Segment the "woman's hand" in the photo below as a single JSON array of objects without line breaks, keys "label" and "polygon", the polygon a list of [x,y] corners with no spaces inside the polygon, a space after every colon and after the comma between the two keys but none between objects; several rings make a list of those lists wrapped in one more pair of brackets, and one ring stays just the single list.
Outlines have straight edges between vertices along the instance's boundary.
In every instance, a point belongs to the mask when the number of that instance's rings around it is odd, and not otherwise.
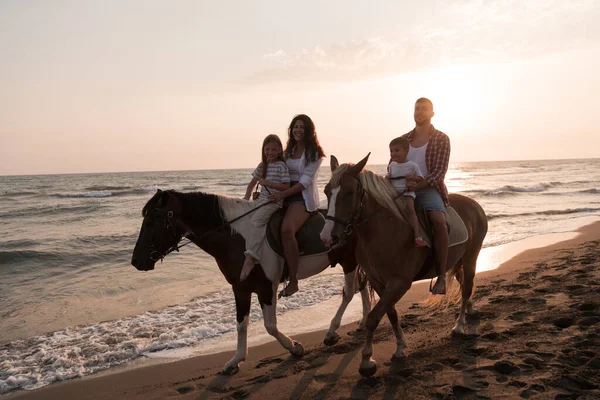
[{"label": "woman's hand", "polygon": [[267,197],[271,200],[276,201],[283,199],[286,196],[283,196],[283,192],[276,192],[271,194]]}]

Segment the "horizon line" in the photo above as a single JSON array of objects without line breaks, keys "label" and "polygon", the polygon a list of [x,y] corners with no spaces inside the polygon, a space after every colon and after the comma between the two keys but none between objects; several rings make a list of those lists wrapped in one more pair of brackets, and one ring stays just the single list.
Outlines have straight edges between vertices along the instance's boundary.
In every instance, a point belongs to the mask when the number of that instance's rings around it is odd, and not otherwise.
[{"label": "horizon line", "polygon": [[[145,170],[123,171],[110,171],[88,172],[58,172],[50,173],[0,174],[0,177],[11,177],[20,176],[24,177],[31,176],[43,176],[66,175],[82,175],[105,174],[116,174],[139,173],[164,172],[183,172],[206,171],[240,170],[247,169],[251,169],[256,167],[238,167],[234,168],[212,168],[190,169]],[[600,157],[581,157],[579,158],[559,158],[535,159],[496,160],[472,161],[454,161],[450,162],[450,165],[454,164],[481,163],[508,162],[520,162],[543,161],[563,161],[576,160],[580,161],[585,160],[598,160]],[[322,167],[329,167],[331,164],[322,164]],[[367,166],[372,165],[387,165],[385,164],[367,164]]]}]

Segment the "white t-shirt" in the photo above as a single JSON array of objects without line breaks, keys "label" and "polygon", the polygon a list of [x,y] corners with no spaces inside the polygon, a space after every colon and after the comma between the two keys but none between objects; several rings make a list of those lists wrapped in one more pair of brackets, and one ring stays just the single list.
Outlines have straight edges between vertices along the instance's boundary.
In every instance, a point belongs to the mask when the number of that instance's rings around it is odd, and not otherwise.
[{"label": "white t-shirt", "polygon": [[392,184],[398,193],[406,191],[407,185],[406,179],[392,179],[395,177],[411,175],[422,176],[421,172],[418,165],[412,161],[408,161],[404,163],[399,163],[392,161],[389,166],[389,172]]},{"label": "white t-shirt", "polygon": [[423,176],[429,175],[429,173],[426,162],[426,153],[428,145],[428,141],[426,144],[420,147],[416,148],[409,145],[409,152],[407,156],[407,160],[415,162],[418,166]]},{"label": "white t-shirt", "polygon": [[300,171],[301,163],[301,158],[297,159],[288,158],[286,161],[287,167],[288,165],[289,175],[290,181],[297,182],[299,181],[301,175],[299,169]]}]

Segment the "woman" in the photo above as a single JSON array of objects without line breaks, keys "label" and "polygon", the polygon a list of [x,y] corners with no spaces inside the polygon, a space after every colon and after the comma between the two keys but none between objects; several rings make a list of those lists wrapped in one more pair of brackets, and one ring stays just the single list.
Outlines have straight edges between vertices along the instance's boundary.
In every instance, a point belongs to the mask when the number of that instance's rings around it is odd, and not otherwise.
[{"label": "woman", "polygon": [[289,271],[289,283],[280,294],[286,297],[291,295],[298,291],[298,283],[297,274],[299,258],[299,251],[295,235],[311,214],[317,211],[319,202],[317,179],[320,165],[325,154],[319,143],[313,121],[307,115],[301,114],[294,117],[288,129],[288,139],[284,153],[290,176],[290,188],[283,191],[269,196],[271,200],[279,200],[283,198],[287,209],[282,224],[282,243]]}]

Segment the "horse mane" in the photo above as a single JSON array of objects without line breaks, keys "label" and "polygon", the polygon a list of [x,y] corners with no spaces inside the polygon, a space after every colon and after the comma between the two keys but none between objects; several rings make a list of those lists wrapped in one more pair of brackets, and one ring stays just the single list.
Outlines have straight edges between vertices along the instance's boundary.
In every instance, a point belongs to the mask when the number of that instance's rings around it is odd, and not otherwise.
[{"label": "horse mane", "polygon": [[192,224],[196,223],[204,225],[211,229],[217,228],[236,217],[255,207],[255,202],[250,202],[242,199],[201,192],[184,193],[173,190],[164,190],[166,191],[156,193],[146,204],[142,210],[142,216],[146,215],[148,209],[156,207],[162,198],[166,196],[175,198],[180,204],[187,220]]},{"label": "horse mane", "polygon": [[[395,216],[403,222],[408,223],[408,218],[404,196],[399,195],[387,179],[367,169],[363,169],[358,175],[360,182],[367,193],[372,196],[376,202],[387,209]],[[331,183],[332,187],[336,187],[340,185],[342,177],[347,173],[348,168],[355,164],[346,163],[337,167],[332,173]]]}]

